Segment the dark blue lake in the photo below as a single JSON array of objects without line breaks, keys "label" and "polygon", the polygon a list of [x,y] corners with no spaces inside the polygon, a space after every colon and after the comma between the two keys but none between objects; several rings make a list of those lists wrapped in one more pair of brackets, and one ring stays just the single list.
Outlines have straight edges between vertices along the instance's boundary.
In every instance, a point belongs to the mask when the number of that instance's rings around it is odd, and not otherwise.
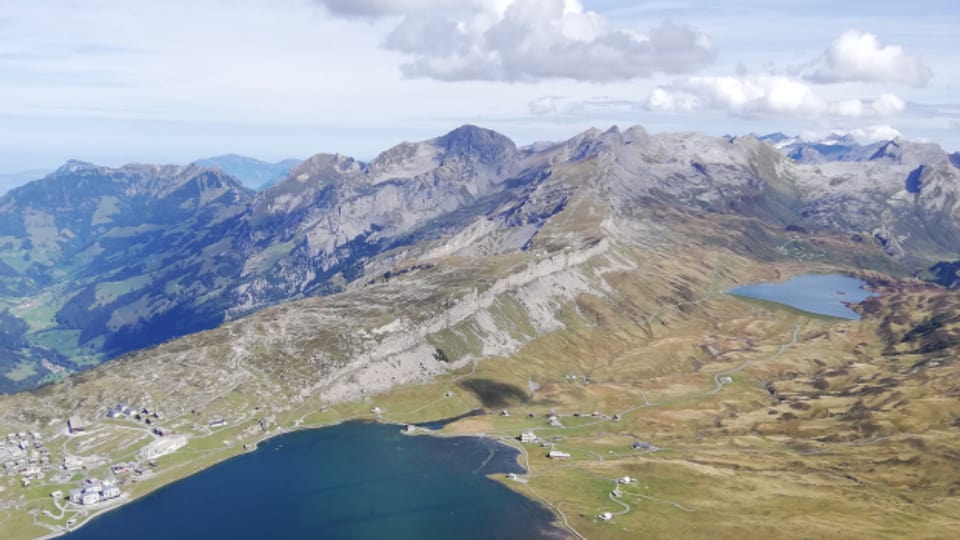
[{"label": "dark blue lake", "polygon": [[841,275],[826,275],[810,274],[795,277],[783,283],[756,284],[743,286],[727,291],[732,295],[758,299],[786,305],[805,312],[852,320],[859,320],[860,316],[844,304],[857,304],[876,294],[863,289],[866,283],[857,279]]},{"label": "dark blue lake", "polygon": [[102,515],[66,537],[70,540],[125,538],[167,540],[171,538],[232,539],[504,539],[566,538],[566,533],[551,526],[553,515],[548,509],[513,492],[484,475],[523,471],[516,461],[517,451],[488,439],[462,437],[450,438],[402,435],[398,426],[354,422],[333,427],[288,434],[263,443],[257,451],[234,458],[163,488],[132,503]]}]

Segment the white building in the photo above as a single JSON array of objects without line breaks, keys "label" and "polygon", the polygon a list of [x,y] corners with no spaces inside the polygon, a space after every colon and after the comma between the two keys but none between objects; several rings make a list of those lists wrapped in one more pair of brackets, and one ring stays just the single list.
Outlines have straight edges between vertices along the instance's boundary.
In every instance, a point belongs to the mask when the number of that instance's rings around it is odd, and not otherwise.
[{"label": "white building", "polygon": [[537,439],[536,435],[531,431],[523,431],[520,436],[520,442],[525,444],[528,443],[536,443]]},{"label": "white building", "polygon": [[88,489],[83,491],[81,498],[81,504],[86,505],[90,505],[98,503],[101,499],[101,494],[97,491],[92,489]]},{"label": "white building", "polygon": [[557,459],[559,460],[568,459],[572,456],[568,453],[557,450],[550,450],[547,456],[551,459]]},{"label": "white building", "polygon": [[121,490],[115,485],[105,485],[101,494],[101,500],[109,500],[117,498],[121,496]]},{"label": "white building", "polygon": [[141,459],[154,459],[174,452],[185,446],[188,441],[187,437],[183,435],[176,435],[178,436],[168,437],[154,441],[140,450],[138,454]]},{"label": "white building", "polygon": [[71,489],[69,492],[69,498],[70,502],[77,504],[81,504],[82,500],[83,491],[78,488],[76,489]]}]

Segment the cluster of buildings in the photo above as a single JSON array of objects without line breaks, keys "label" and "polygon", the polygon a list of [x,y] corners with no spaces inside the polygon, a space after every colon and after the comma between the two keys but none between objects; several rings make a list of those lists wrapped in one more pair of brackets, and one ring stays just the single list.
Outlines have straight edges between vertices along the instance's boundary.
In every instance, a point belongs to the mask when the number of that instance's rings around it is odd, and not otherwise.
[{"label": "cluster of buildings", "polygon": [[122,494],[120,489],[115,480],[109,479],[101,481],[95,478],[84,480],[80,488],[73,489],[69,491],[69,501],[76,504],[87,506],[110,501],[119,498]]},{"label": "cluster of buildings", "polygon": [[0,440],[0,461],[3,465],[3,473],[14,475],[20,475],[22,486],[29,486],[32,480],[42,477],[43,473],[50,469],[51,460],[49,451],[45,446],[39,433],[20,432],[8,434],[5,439]]},{"label": "cluster of buildings", "polygon": [[106,417],[112,419],[120,419],[125,418],[144,423],[148,425],[152,425],[158,421],[162,420],[162,415],[157,411],[147,407],[139,408],[129,406],[123,403],[118,403],[106,413]]}]

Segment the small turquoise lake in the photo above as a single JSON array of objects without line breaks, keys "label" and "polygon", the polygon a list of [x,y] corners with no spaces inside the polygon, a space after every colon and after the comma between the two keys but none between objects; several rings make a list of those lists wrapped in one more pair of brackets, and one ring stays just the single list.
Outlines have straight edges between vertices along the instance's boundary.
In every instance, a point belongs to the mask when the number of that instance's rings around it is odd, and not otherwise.
[{"label": "small turquoise lake", "polygon": [[354,422],[332,427],[291,433],[264,442],[256,451],[233,458],[105,514],[64,537],[70,540],[133,538],[140,540],[199,539],[393,539],[557,539],[569,536],[551,525],[554,515],[547,508],[508,489],[486,475],[523,471],[517,462],[518,451],[489,439],[466,437],[403,436],[399,426]]},{"label": "small turquoise lake", "polygon": [[831,274],[809,274],[795,277],[782,283],[766,283],[741,286],[727,292],[731,295],[762,300],[785,305],[809,313],[851,320],[859,320],[861,316],[844,304],[857,304],[876,294],[868,291],[864,288],[866,283],[861,280],[847,276]]}]

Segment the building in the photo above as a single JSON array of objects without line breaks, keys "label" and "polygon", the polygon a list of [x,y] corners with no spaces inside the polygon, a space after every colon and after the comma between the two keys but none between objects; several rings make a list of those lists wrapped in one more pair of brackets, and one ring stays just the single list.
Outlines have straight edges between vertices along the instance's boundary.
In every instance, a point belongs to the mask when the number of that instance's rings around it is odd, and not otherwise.
[{"label": "building", "polygon": [[530,443],[536,443],[537,439],[536,435],[531,431],[525,431],[521,433],[519,438],[520,442],[525,444]]},{"label": "building", "polygon": [[120,497],[121,493],[119,487],[114,484],[104,485],[101,495],[101,500],[111,500]]},{"label": "building", "polygon": [[83,491],[78,488],[76,489],[70,489],[68,497],[71,502],[77,504],[82,504],[82,499]]},{"label": "building", "polygon": [[226,420],[220,419],[213,421],[209,423],[209,427],[212,428],[217,428],[226,426],[227,424]]},{"label": "building", "polygon": [[81,497],[81,504],[86,505],[91,505],[100,502],[101,498],[101,494],[98,490],[87,488],[89,489],[84,490]]},{"label": "building", "polygon": [[178,435],[156,440],[140,450],[138,454],[141,459],[146,459],[151,460],[174,452],[185,446],[188,441],[187,437],[183,435]]},{"label": "building", "polygon": [[68,425],[68,429],[70,433],[78,433],[86,431],[87,427],[87,423],[80,416],[74,415],[69,418],[67,423]]},{"label": "building", "polygon": [[568,459],[571,457],[569,453],[567,453],[557,450],[550,450],[547,456],[551,459],[562,460]]},{"label": "building", "polygon": [[603,512],[596,517],[600,521],[605,522],[609,521],[613,519],[613,517],[612,513],[608,512]]}]

